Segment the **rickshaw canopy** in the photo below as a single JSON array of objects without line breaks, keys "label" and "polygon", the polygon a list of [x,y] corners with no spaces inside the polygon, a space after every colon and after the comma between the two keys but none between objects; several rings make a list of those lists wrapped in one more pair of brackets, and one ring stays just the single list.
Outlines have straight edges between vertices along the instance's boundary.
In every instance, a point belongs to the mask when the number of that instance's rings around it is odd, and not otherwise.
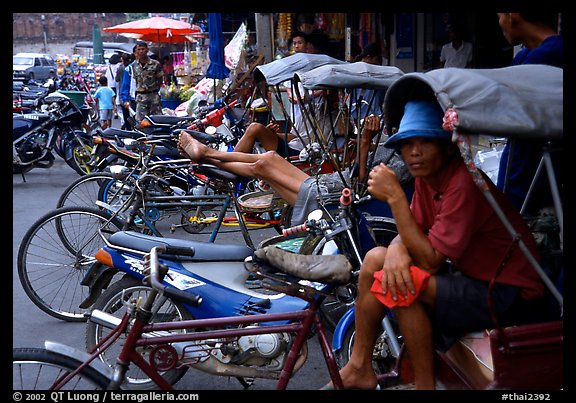
[{"label": "rickshaw canopy", "polygon": [[365,62],[356,62],[352,63],[343,63],[323,65],[308,71],[300,71],[295,73],[294,79],[299,80],[305,88],[309,89],[352,88],[377,89],[385,89],[389,88],[391,84],[404,75],[403,71],[396,67],[370,64]]},{"label": "rickshaw canopy", "polygon": [[458,114],[458,123],[454,126],[461,134],[486,135],[514,138],[561,140],[563,133],[563,69],[545,65],[519,65],[493,69],[475,69],[453,68],[438,69],[423,73],[407,73],[392,84],[386,94],[384,104],[384,116],[386,125],[390,128],[398,128],[403,112],[405,103],[427,91],[432,91],[443,110],[453,108]]},{"label": "rickshaw canopy", "polygon": [[273,61],[264,65],[256,66],[254,74],[254,80],[257,81],[265,80],[268,85],[276,85],[292,79],[295,73],[301,71],[307,71],[326,64],[347,64],[347,62],[322,54],[296,53],[287,57]]}]

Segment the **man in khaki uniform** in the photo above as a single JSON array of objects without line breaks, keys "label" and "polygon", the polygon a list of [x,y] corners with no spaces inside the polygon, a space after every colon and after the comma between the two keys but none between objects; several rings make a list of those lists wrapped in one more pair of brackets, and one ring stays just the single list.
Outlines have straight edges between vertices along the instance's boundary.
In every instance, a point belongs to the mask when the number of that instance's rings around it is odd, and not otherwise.
[{"label": "man in khaki uniform", "polygon": [[159,61],[152,59],[148,56],[148,46],[146,42],[139,40],[136,44],[136,60],[133,65],[133,71],[132,73],[136,83],[136,119],[139,124],[146,115],[158,114],[162,114],[161,99],[159,93],[163,78],[163,72],[162,67]]}]

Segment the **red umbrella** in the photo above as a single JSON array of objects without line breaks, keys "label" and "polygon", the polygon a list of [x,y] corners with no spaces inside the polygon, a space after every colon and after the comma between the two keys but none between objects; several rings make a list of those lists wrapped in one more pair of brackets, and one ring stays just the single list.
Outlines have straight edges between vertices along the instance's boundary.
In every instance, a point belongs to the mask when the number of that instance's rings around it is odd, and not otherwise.
[{"label": "red umbrella", "polygon": [[159,17],[152,17],[150,18],[133,21],[109,27],[103,28],[104,32],[111,32],[132,35],[137,34],[139,39],[149,42],[158,42],[158,48],[160,48],[160,43],[182,43],[189,40],[188,36],[199,35],[202,31],[200,27],[189,23],[169,18]]},{"label": "red umbrella", "polygon": [[148,42],[174,43],[184,43],[189,41],[191,42],[195,40],[195,38],[202,37],[205,35],[203,34],[192,34],[182,35],[182,34],[159,36],[156,34],[145,34],[123,33],[119,34],[121,35],[130,38],[138,40],[142,40]]},{"label": "red umbrella", "polygon": [[156,35],[155,40],[165,37],[180,35],[186,35],[197,34],[201,32],[200,27],[189,23],[169,18],[159,17],[150,17],[152,18],[143,19],[129,22],[109,27],[103,28],[104,32],[127,33],[149,35]]}]

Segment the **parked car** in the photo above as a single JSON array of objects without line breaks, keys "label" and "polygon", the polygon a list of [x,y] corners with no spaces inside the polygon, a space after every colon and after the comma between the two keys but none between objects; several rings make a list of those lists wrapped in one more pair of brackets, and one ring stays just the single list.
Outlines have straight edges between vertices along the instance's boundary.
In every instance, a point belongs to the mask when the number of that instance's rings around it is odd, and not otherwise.
[{"label": "parked car", "polygon": [[42,81],[56,77],[57,66],[51,55],[40,53],[18,53],[13,56],[13,78],[20,80],[30,80]]}]

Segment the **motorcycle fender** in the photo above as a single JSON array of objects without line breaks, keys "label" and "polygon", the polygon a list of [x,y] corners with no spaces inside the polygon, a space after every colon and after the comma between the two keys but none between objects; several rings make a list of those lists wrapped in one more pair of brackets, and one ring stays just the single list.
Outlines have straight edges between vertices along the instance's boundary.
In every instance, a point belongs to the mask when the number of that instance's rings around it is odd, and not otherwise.
[{"label": "motorcycle fender", "polygon": [[65,157],[65,160],[70,160],[74,158],[73,152],[75,148],[79,141],[78,138],[81,138],[84,143],[91,144],[92,140],[91,136],[80,130],[75,130],[73,136],[72,133],[68,133],[71,138],[67,141],[63,141]]},{"label": "motorcycle fender", "polygon": [[86,309],[93,305],[104,289],[107,288],[114,275],[119,271],[115,268],[106,266],[99,262],[95,262],[88,270],[85,276],[81,282],[81,286],[87,286],[89,289],[88,297],[78,306],[81,308]]},{"label": "motorcycle fender", "polygon": [[66,144],[65,149],[65,159],[66,161],[71,160],[74,158],[73,152],[77,142],[79,142],[75,139],[72,139]]},{"label": "motorcycle fender", "polygon": [[[84,351],[61,343],[45,340],[44,345],[45,349],[68,357],[80,362],[84,362],[90,358],[90,354]],[[109,379],[112,379],[113,373],[112,369],[102,361],[97,359],[91,361],[88,365],[96,371]]]},{"label": "motorcycle fender", "polygon": [[334,331],[333,337],[332,344],[333,351],[339,351],[342,347],[343,341],[347,331],[350,327],[354,327],[355,319],[354,309],[352,308],[342,316],[336,327]]}]

